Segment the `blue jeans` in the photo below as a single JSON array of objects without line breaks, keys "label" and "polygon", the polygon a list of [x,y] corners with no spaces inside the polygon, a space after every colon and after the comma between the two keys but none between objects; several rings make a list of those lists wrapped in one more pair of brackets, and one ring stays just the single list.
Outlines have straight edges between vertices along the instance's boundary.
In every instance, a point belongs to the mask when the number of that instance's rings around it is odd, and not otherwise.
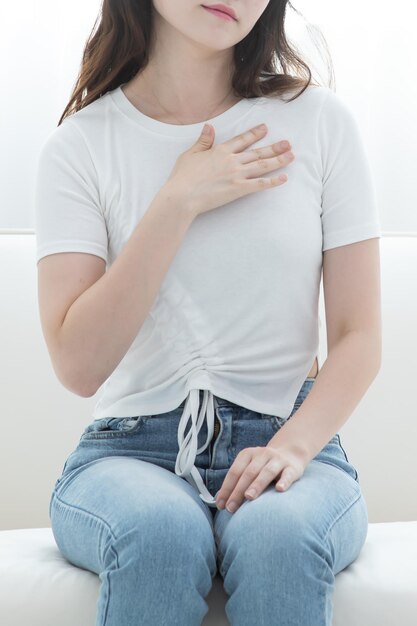
[{"label": "blue jeans", "polygon": [[[177,426],[183,409],[182,405],[171,411],[160,415],[95,420],[87,426],[76,448],[68,457],[52,493],[49,511],[53,533],[59,550],[72,564],[99,574],[101,582],[95,626],[199,626],[209,609],[205,599],[211,589],[213,577],[220,571],[228,598],[225,611],[231,626],[330,626],[332,622],[332,599],[335,575],[357,558],[367,537],[368,516],[356,469],[348,460],[337,433],[307,466],[303,475],[284,492],[276,492],[273,481],[254,501],[245,500],[235,513],[209,507],[185,479],[175,474],[175,459],[178,451]],[[196,465],[208,489],[214,495],[219,489],[236,456],[244,447],[265,446],[286,420],[282,417],[254,412],[224,399],[215,397],[220,430],[207,449],[196,458]],[[315,381],[307,377],[300,391],[289,419],[302,403]],[[199,447],[206,441],[207,431],[205,421],[199,436]]]}]

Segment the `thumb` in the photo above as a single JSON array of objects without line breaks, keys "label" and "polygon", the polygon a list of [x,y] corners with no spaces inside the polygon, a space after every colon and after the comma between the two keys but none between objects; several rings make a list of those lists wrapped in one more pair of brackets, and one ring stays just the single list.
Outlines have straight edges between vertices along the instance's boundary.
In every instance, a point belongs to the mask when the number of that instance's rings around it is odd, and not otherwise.
[{"label": "thumb", "polygon": [[193,147],[194,150],[208,149],[212,146],[214,138],[214,131],[213,127],[209,124],[204,124],[202,131],[196,143]]}]

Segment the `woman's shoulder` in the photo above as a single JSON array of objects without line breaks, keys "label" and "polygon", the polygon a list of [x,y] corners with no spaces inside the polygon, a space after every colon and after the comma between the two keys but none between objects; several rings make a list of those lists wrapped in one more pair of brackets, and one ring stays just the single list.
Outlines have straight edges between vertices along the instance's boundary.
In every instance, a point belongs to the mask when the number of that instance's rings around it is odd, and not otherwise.
[{"label": "woman's shoulder", "polygon": [[300,93],[301,89],[293,90],[287,92],[283,95],[279,95],[273,94],[265,96],[261,100],[267,111],[269,106],[271,114],[276,114],[276,107],[284,108],[287,113],[292,112],[299,118],[300,114],[311,121],[317,120],[323,115],[338,120],[342,120],[351,117],[351,112],[350,107],[344,99],[331,88],[325,85],[310,84]]},{"label": "woman's shoulder", "polygon": [[266,104],[282,105],[288,108],[292,108],[296,109],[310,107],[320,107],[330,95],[335,95],[333,91],[329,87],[312,83],[307,85],[305,88],[289,89],[282,94],[273,93],[265,96],[260,99]]},{"label": "woman's shoulder", "polygon": [[112,109],[109,100],[111,92],[107,92],[106,94],[97,99],[78,110],[67,115],[58,126],[55,126],[45,137],[41,146],[41,152],[59,154],[64,154],[68,157],[73,153],[78,159],[82,158],[83,154],[87,155],[95,144],[101,145],[102,138],[105,128],[108,128],[109,115],[112,115]]},{"label": "woman's shoulder", "polygon": [[111,96],[112,92],[108,91],[103,95],[66,116],[59,128],[67,125],[67,129],[60,132],[64,134],[66,132],[70,133],[72,128],[76,127],[79,133],[86,139],[95,133],[102,134],[109,120],[109,117],[113,115],[113,109]]}]

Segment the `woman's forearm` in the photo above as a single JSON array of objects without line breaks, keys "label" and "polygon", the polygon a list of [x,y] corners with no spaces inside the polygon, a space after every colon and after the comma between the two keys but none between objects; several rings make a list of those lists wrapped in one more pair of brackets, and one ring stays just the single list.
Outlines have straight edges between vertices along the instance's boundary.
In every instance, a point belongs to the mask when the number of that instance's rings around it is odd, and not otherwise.
[{"label": "woman's forearm", "polygon": [[380,369],[381,357],[380,337],[377,332],[351,331],[345,334],[332,348],[322,366],[311,389],[299,408],[269,442],[268,446],[292,444],[308,461],[314,458],[348,419],[364,395]]}]

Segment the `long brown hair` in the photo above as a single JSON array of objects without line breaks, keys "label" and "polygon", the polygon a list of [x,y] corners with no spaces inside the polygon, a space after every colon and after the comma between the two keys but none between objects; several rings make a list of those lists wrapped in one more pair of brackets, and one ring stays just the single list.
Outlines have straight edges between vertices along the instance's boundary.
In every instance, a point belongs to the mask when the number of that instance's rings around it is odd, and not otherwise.
[{"label": "long brown hair", "polygon": [[[64,118],[81,109],[115,88],[132,79],[148,62],[152,30],[153,8],[152,0],[102,0],[101,9],[86,43],[83,53],[80,71],[68,103],[59,121],[58,126],[63,122]],[[232,85],[235,95],[244,98],[250,98],[272,95],[282,95],[295,89],[301,89],[290,101],[300,96],[309,84],[319,84],[312,80],[311,70],[288,42],[284,28],[284,24],[287,6],[296,11],[288,0],[271,0],[249,34],[234,46],[234,71],[232,77]],[[290,68],[295,68],[295,75],[289,75]],[[277,59],[281,67],[281,73],[277,68]]]}]

